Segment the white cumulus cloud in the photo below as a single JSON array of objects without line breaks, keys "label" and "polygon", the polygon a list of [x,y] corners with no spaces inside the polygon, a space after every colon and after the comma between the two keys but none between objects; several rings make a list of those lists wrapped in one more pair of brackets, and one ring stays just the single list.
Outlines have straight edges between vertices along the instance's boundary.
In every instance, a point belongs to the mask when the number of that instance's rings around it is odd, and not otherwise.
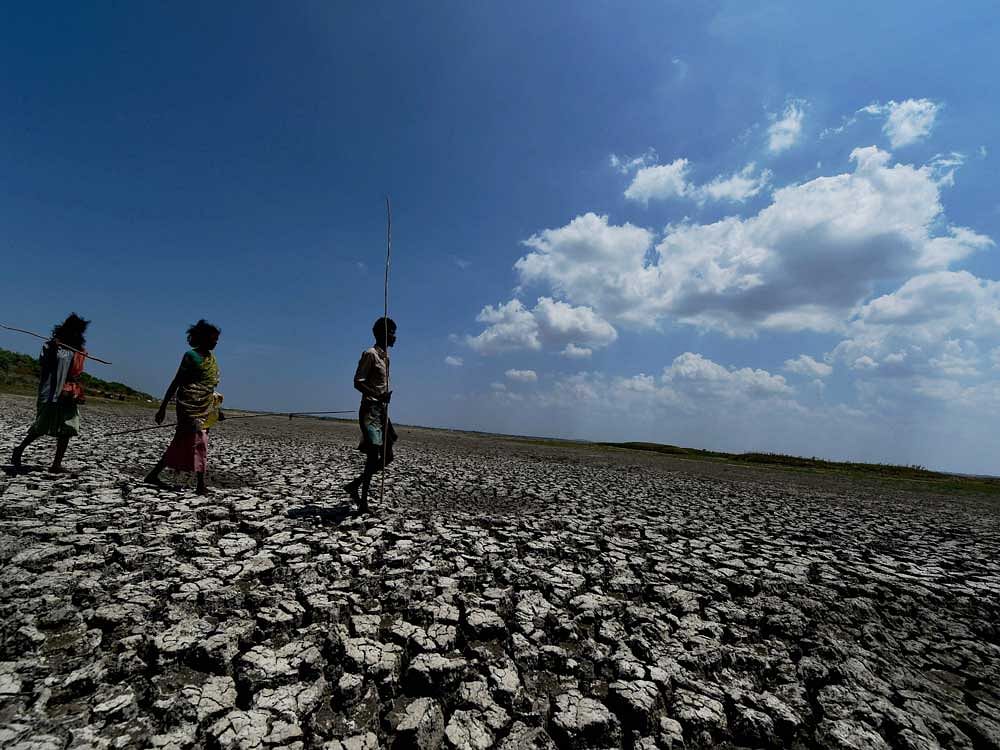
[{"label": "white cumulus cloud", "polygon": [[790,394],[792,390],[782,376],[772,374],[766,370],[749,368],[729,369],[699,354],[687,352],[675,358],[670,366],[664,369],[663,380],[682,392],[726,398],[782,396]]},{"label": "white cumulus cloud", "polygon": [[749,218],[729,217],[707,225],[687,222],[668,226],[657,245],[652,231],[629,224],[613,226],[606,217],[588,213],[559,228],[542,230],[523,243],[531,250],[514,264],[522,283],[547,285],[571,305],[585,306],[602,319],[647,328],[667,319],[735,335],[749,335],[763,329],[841,331],[854,308],[866,301],[877,285],[940,269],[992,244],[990,239],[966,228],[947,225],[940,199],[941,190],[951,184],[934,165],[893,164],[890,154],[873,146],[853,150],[854,171],[822,177],[776,190],[769,206]]},{"label": "white cumulus cloud", "polygon": [[774,120],[768,128],[768,148],[773,153],[780,153],[794,146],[800,138],[805,113],[804,108],[804,102],[800,100],[795,100],[787,103],[785,108],[780,117],[774,115]]},{"label": "white cumulus cloud", "polygon": [[651,199],[663,199],[686,196],[690,189],[687,177],[689,166],[688,159],[679,158],[669,164],[648,166],[643,167],[637,171],[631,183],[624,193],[626,198],[646,203]]},{"label": "white cumulus cloud", "polygon": [[478,322],[487,324],[487,328],[476,336],[468,336],[465,343],[483,355],[522,350],[562,349],[571,345],[594,347],[607,346],[617,339],[617,330],[587,306],[576,306],[547,297],[540,297],[533,309],[526,308],[518,298],[496,306],[486,305],[477,317]]},{"label": "white cumulus cloud", "polygon": [[533,311],[539,327],[543,341],[555,343],[564,342],[571,344],[579,342],[599,346],[605,346],[617,340],[617,333],[613,326],[599,316],[590,307],[572,305],[546,297],[540,297]]},{"label": "white cumulus cloud", "polygon": [[537,382],[538,379],[537,374],[534,370],[527,369],[523,370],[515,369],[509,369],[504,373],[508,379],[515,382],[522,382],[524,383]]},{"label": "white cumulus cloud", "polygon": [[466,337],[466,343],[472,348],[480,353],[491,354],[524,349],[533,350],[541,350],[541,342],[537,324],[531,311],[523,306],[520,300],[514,299],[503,304],[485,306],[476,318],[477,322],[488,324],[487,328],[476,337]]},{"label": "white cumulus cloud", "polygon": [[908,280],[896,291],[880,296],[861,307],[849,326],[848,335],[829,355],[856,370],[869,371],[883,377],[972,377],[989,371],[992,363],[987,353],[1000,344],[1000,282],[981,279],[965,271],[938,271],[919,275]]},{"label": "white cumulus cloud", "polygon": [[649,230],[627,223],[620,226],[610,225],[606,216],[588,213],[577,217],[564,227],[542,230],[523,243],[532,250],[517,261],[514,266],[523,283],[544,283],[573,304],[586,304],[604,318],[626,316],[629,310],[642,305],[645,290],[636,280],[646,274],[645,259],[655,237]]},{"label": "white cumulus cloud", "polygon": [[615,154],[610,154],[609,161],[611,167],[622,174],[627,174],[632,171],[645,167],[651,164],[655,164],[658,158],[656,151],[651,148],[644,153],[637,156],[619,156]]},{"label": "white cumulus cloud", "polygon": [[821,362],[806,354],[803,354],[796,358],[786,360],[784,364],[784,369],[790,372],[815,378],[823,378],[828,376],[832,373],[833,369],[831,365]]},{"label": "white cumulus cloud", "polygon": [[581,359],[591,358],[593,351],[591,348],[577,346],[576,344],[569,343],[560,354],[568,358]]},{"label": "white cumulus cloud", "polygon": [[794,399],[794,390],[788,386],[783,377],[761,369],[725,367],[697,353],[685,352],[674,359],[658,376],[642,373],[630,376],[611,376],[598,372],[582,372],[554,379],[548,388],[534,392],[532,397],[541,408],[556,407],[578,410],[585,403],[588,415],[631,413],[648,417],[660,409],[674,413],[731,415],[734,410],[754,409],[756,405],[767,404],[797,411],[801,409]]},{"label": "white cumulus cloud", "polygon": [[686,198],[701,203],[712,201],[744,202],[762,192],[768,185],[773,175],[770,170],[764,169],[758,173],[756,165],[753,161],[735,173],[717,176],[707,183],[700,185],[691,182],[688,177],[690,162],[682,157],[669,164],[644,166],[638,170],[624,194],[626,198],[644,203],[657,199]]},{"label": "white cumulus cloud", "polygon": [[885,104],[875,102],[859,110],[868,114],[887,115],[882,130],[888,137],[892,147],[897,148],[909,145],[927,137],[933,128],[941,105],[928,99],[908,99],[901,102],[891,101]]},{"label": "white cumulus cloud", "polygon": [[447,365],[455,367],[461,367],[464,363],[461,357],[452,356],[448,355],[450,356],[446,356],[444,361]]},{"label": "white cumulus cloud", "polygon": [[726,177],[719,176],[704,185],[694,189],[696,195],[700,201],[712,200],[717,201],[725,200],[733,202],[744,202],[748,199],[757,195],[768,186],[773,173],[766,168],[756,175],[756,164],[751,162],[741,170]]}]

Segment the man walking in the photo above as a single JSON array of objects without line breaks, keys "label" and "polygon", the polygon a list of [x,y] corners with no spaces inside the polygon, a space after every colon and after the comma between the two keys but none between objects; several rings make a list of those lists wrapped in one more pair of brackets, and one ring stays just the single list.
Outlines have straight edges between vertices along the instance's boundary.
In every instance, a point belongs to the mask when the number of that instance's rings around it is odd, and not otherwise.
[{"label": "man walking", "polygon": [[369,488],[372,476],[384,466],[389,464],[393,457],[392,446],[397,437],[392,425],[388,418],[388,407],[391,397],[389,387],[389,348],[395,344],[397,327],[394,321],[384,317],[378,319],[373,326],[375,345],[363,352],[354,377],[354,387],[363,394],[359,412],[359,422],[362,438],[358,449],[365,454],[366,459],[362,474],[344,487],[358,506],[359,512],[367,512]]}]

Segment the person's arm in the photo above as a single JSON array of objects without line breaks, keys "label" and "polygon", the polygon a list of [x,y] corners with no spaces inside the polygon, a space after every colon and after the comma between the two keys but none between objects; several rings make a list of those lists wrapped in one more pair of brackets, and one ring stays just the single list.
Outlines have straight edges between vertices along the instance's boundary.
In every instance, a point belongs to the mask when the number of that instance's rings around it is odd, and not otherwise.
[{"label": "person's arm", "polygon": [[370,372],[373,362],[373,358],[370,352],[364,351],[361,356],[354,377],[354,387],[365,396],[373,398],[377,396],[374,389],[367,383],[367,378]]},{"label": "person's arm", "polygon": [[380,401],[387,403],[391,396],[391,392],[381,393],[367,382],[368,377],[374,364],[374,356],[369,351],[365,351],[362,355],[357,368],[354,379],[354,387],[365,396]]},{"label": "person's arm", "polygon": [[154,418],[157,424],[162,424],[165,418],[167,406],[171,399],[173,398],[181,380],[182,372],[184,365],[183,358],[181,364],[178,369],[166,392],[161,404]]}]

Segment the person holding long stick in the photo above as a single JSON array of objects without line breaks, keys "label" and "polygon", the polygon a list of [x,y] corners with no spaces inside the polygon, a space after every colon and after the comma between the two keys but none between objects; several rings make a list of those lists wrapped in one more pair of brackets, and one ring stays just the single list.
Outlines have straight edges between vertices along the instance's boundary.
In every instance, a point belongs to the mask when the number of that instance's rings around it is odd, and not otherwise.
[{"label": "person holding long stick", "polygon": [[223,418],[218,410],[222,397],[214,391],[220,380],[219,368],[213,352],[217,345],[221,330],[203,319],[188,328],[187,339],[191,349],[184,355],[177,371],[154,418],[157,424],[163,424],[168,403],[176,394],[176,410],[177,422],[174,437],[163,456],[145,478],[145,482],[161,488],[169,488],[159,477],[164,468],[195,473],[197,482],[196,492],[202,496],[208,493],[205,476],[207,464],[207,427],[216,417]]},{"label": "person holding long stick", "polygon": [[70,439],[78,435],[80,430],[80,419],[78,406],[84,399],[81,380],[87,355],[84,349],[85,339],[84,334],[90,322],[72,312],[64,321],[53,328],[51,337],[43,346],[40,357],[41,373],[36,408],[36,417],[25,438],[13,451],[11,461],[15,469],[21,469],[23,453],[28,446],[40,437],[46,435],[57,438],[57,446],[50,472],[61,473],[66,471],[62,464]]},{"label": "person holding long stick", "polygon": [[382,316],[375,322],[372,328],[376,344],[362,353],[354,378],[354,386],[362,395],[359,413],[359,424],[362,436],[358,449],[365,454],[366,459],[362,473],[359,477],[343,487],[358,506],[359,512],[369,511],[368,498],[371,478],[393,460],[393,445],[397,437],[388,415],[387,409],[392,393],[388,388],[389,350],[396,342],[396,322]]}]

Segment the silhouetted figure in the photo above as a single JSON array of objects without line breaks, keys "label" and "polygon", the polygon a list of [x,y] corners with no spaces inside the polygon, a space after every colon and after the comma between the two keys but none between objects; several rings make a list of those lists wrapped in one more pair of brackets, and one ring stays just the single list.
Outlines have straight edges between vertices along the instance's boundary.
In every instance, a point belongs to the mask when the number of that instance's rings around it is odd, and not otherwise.
[{"label": "silhouetted figure", "polygon": [[373,475],[393,459],[392,447],[397,437],[388,415],[387,406],[392,398],[389,389],[389,348],[395,344],[397,326],[391,319],[379,318],[373,326],[375,345],[363,352],[354,377],[354,387],[363,394],[359,412],[359,423],[362,435],[359,450],[365,453],[366,459],[361,476],[344,486],[361,512],[367,512],[370,483]]},{"label": "silhouetted figure", "polygon": [[207,461],[207,429],[216,417],[224,419],[219,407],[221,396],[214,391],[220,380],[219,368],[213,352],[219,340],[221,330],[203,319],[188,328],[187,339],[192,349],[184,354],[177,372],[167,391],[155,416],[156,424],[163,424],[169,401],[176,395],[176,408],[177,422],[175,434],[164,455],[145,478],[145,482],[161,488],[167,488],[159,476],[164,468],[196,473],[197,493],[203,495],[208,492],[205,480]]},{"label": "silhouetted figure", "polygon": [[85,365],[84,334],[90,322],[82,318],[74,312],[65,321],[53,328],[52,338],[43,345],[40,357],[41,372],[36,409],[36,417],[25,438],[12,454],[12,463],[15,469],[21,469],[23,451],[39,437],[47,435],[57,438],[57,446],[50,472],[58,473],[65,472],[62,463],[70,438],[79,435],[80,421],[78,406],[84,399],[82,386],[80,381]]}]

